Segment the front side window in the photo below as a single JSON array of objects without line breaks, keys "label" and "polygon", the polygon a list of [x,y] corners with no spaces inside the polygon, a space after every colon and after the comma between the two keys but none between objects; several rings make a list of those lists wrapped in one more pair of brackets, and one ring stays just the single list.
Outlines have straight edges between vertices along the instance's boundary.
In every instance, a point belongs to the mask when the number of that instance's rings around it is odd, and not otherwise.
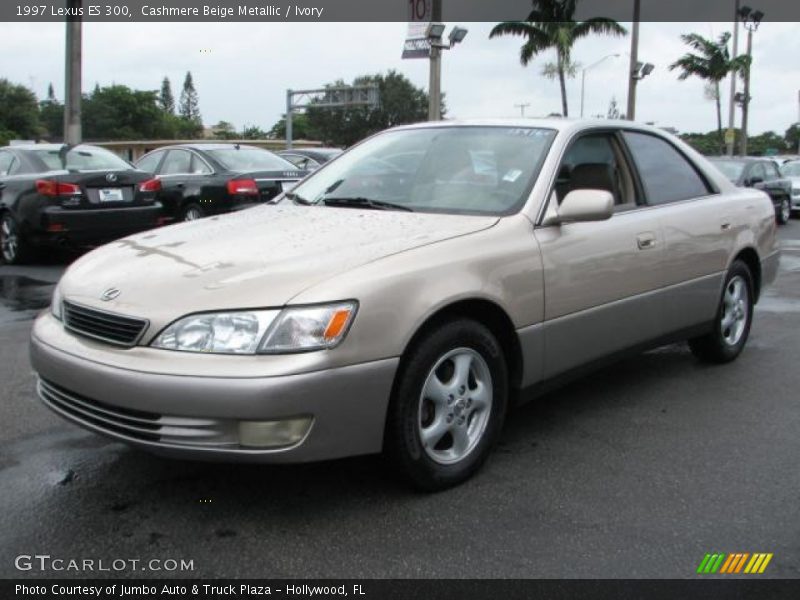
[{"label": "front side window", "polygon": [[131,165],[114,153],[99,147],[78,145],[65,151],[66,146],[61,149],[45,148],[31,150],[31,153],[42,161],[48,170],[89,171],[96,170],[131,170]]},{"label": "front side window", "polygon": [[300,201],[321,204],[345,203],[349,200],[388,204],[406,210],[460,214],[479,214],[502,215],[517,212],[522,206],[556,134],[554,130],[541,128],[497,127],[435,127],[392,131],[380,134],[357,146],[295,188],[292,195]]},{"label": "front side window", "polygon": [[703,179],[689,161],[671,144],[653,135],[642,133],[626,131],[623,135],[633,157],[645,190],[647,203],[651,205],[657,205],[705,196],[711,191]]}]

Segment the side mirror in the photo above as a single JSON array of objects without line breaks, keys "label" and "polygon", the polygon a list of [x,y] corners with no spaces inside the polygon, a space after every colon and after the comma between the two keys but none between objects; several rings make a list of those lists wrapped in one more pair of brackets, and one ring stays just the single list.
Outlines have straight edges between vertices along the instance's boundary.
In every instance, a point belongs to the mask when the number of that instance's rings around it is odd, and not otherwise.
[{"label": "side mirror", "polygon": [[557,223],[603,221],[612,217],[614,209],[614,199],[612,194],[606,190],[586,189],[572,191],[568,193],[558,208]]}]

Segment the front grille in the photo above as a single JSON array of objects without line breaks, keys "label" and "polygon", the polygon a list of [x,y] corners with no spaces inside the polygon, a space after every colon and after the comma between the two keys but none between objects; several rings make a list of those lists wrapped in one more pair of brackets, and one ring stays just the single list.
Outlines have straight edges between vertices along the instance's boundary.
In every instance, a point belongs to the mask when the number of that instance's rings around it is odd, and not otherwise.
[{"label": "front grille", "polygon": [[107,342],[113,344],[129,347],[135,345],[143,333],[148,324],[147,320],[128,317],[84,307],[64,300],[63,304],[64,320],[65,326],[70,330],[78,334]]},{"label": "front grille", "polygon": [[43,402],[61,414],[81,424],[108,434],[148,442],[158,442],[169,445],[182,445],[212,447],[236,445],[237,441],[234,421],[188,417],[174,417],[141,410],[119,407],[95,400],[68,390],[56,384],[40,378],[38,382],[37,390]]}]

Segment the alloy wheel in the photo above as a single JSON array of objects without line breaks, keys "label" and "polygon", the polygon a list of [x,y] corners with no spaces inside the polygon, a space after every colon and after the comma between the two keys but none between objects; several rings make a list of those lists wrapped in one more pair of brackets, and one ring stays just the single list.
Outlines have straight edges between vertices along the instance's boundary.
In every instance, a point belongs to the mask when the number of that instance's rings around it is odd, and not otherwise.
[{"label": "alloy wheel", "polygon": [[725,343],[731,346],[735,346],[741,338],[745,330],[750,311],[749,294],[747,284],[741,276],[737,275],[728,281],[723,298],[723,307],[720,325],[720,330]]},{"label": "alloy wheel", "polygon": [[781,215],[781,219],[784,224],[789,221],[791,217],[791,207],[790,202],[786,199],[784,199],[781,204],[781,209],[780,207]]},{"label": "alloy wheel", "polygon": [[450,464],[457,463],[473,451],[483,437],[492,410],[493,390],[491,372],[484,358],[477,352],[469,348],[458,348],[448,352],[438,359],[428,374],[419,399],[418,433],[424,450],[433,461],[440,464]]},{"label": "alloy wheel", "polygon": [[201,212],[198,208],[192,207],[187,210],[184,217],[184,221],[191,221],[200,219],[202,216]]},{"label": "alloy wheel", "polygon": [[0,223],[0,246],[3,258],[6,262],[11,263],[16,259],[18,251],[18,235],[16,229],[16,224],[11,216],[5,215]]}]

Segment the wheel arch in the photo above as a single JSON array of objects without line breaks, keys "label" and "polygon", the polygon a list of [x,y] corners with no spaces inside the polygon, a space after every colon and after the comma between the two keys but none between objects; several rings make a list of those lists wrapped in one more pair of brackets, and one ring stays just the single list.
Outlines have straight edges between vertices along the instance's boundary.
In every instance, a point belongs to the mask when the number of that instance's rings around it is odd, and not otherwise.
[{"label": "wheel arch", "polygon": [[761,261],[757,252],[753,247],[748,246],[739,250],[731,262],[732,265],[737,259],[746,264],[751,273],[753,278],[754,294],[754,304],[758,301],[761,292],[762,282]]}]

